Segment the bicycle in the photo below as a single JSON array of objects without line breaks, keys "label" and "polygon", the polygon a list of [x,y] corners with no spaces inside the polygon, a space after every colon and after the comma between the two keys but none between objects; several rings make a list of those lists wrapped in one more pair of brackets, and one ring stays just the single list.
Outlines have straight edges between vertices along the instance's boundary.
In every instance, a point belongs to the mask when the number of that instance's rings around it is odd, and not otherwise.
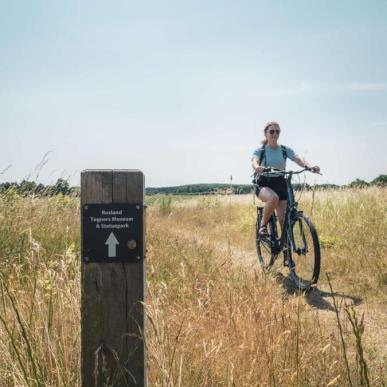
[{"label": "bicycle", "polygon": [[266,175],[283,175],[286,180],[288,196],[286,212],[280,238],[278,237],[277,226],[277,216],[274,211],[267,225],[268,236],[259,236],[259,230],[263,213],[263,207],[257,207],[256,235],[256,246],[259,262],[264,272],[268,272],[282,251],[284,255],[284,265],[289,268],[291,278],[299,290],[305,291],[309,289],[317,283],[319,277],[321,260],[319,239],[316,229],[310,218],[297,208],[298,204],[295,199],[294,191],[291,182],[292,176],[307,171],[315,172],[309,168],[305,168],[299,171],[282,171],[271,168],[265,168]]}]

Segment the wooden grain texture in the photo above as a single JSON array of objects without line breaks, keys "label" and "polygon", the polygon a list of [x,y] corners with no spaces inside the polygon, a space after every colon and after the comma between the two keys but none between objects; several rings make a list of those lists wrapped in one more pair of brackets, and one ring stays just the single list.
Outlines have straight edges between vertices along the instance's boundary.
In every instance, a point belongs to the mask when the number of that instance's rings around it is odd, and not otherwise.
[{"label": "wooden grain texture", "polygon": [[[111,385],[116,386],[142,386],[146,385],[145,368],[145,359],[143,335],[144,331],[144,313],[142,303],[144,299],[144,260],[133,263],[82,263],[81,336],[82,353],[81,357],[82,387]],[[144,203],[144,177],[142,172],[133,170],[121,170],[117,171],[109,170],[82,171],[81,178],[81,204],[102,203]]]}]

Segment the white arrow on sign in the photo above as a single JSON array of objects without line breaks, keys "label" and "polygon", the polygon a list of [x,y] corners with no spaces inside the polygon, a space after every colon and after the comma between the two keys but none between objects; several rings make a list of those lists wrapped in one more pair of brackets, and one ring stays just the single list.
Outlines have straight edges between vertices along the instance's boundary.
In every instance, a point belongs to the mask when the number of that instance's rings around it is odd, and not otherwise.
[{"label": "white arrow on sign", "polygon": [[115,236],[113,232],[111,232],[108,238],[105,243],[107,246],[108,244],[108,256],[111,257],[116,257],[116,248],[119,243]]}]

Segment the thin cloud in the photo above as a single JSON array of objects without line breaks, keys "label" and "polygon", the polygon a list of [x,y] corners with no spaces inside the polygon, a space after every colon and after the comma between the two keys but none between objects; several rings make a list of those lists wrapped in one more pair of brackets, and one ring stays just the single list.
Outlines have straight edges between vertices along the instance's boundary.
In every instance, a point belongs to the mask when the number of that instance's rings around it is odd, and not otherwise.
[{"label": "thin cloud", "polygon": [[287,87],[281,87],[273,90],[272,94],[283,97],[293,97],[310,95],[315,94],[328,94],[337,93],[358,92],[381,91],[387,91],[387,83],[381,82],[362,82],[340,83],[333,83],[325,82],[327,83],[302,81],[297,84]]},{"label": "thin cloud", "polygon": [[292,87],[281,87],[273,91],[273,95],[274,94],[278,96],[302,96],[316,92],[320,91],[318,85],[303,81],[299,83],[299,84]]},{"label": "thin cloud", "polygon": [[350,90],[359,91],[382,91],[387,90],[387,83],[377,82],[375,83],[351,82],[348,87]]}]

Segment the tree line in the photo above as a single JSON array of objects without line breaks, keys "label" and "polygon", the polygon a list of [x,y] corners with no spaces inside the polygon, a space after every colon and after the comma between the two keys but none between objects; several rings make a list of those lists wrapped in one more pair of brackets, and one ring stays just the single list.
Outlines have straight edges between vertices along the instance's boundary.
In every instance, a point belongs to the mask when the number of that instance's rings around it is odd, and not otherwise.
[{"label": "tree line", "polygon": [[[191,184],[187,185],[164,187],[146,187],[146,195],[164,194],[169,195],[189,195],[228,194],[247,194],[253,192],[253,186],[250,184]],[[25,196],[35,195],[43,197],[46,196],[52,196],[60,194],[68,196],[79,196],[80,192],[80,187],[71,187],[67,180],[59,178],[55,184],[51,185],[45,185],[31,181],[23,180],[21,183],[11,182],[0,183],[0,194],[7,192],[14,192],[20,195]],[[319,190],[330,189],[334,189],[347,187],[354,188],[364,188],[370,186],[381,186],[385,187],[387,184],[387,175],[381,175],[369,182],[359,179],[357,179],[347,185],[323,184],[312,186],[308,184],[293,184],[294,190],[310,190],[315,189]]]},{"label": "tree line", "polygon": [[18,194],[22,196],[28,196],[32,195],[41,196],[52,196],[60,194],[68,196],[79,196],[80,188],[78,187],[71,187],[68,181],[64,179],[59,178],[55,184],[51,185],[45,185],[41,183],[37,183],[33,181],[24,180],[20,183],[14,182],[6,182],[0,184],[0,194],[7,192],[13,192]]}]

